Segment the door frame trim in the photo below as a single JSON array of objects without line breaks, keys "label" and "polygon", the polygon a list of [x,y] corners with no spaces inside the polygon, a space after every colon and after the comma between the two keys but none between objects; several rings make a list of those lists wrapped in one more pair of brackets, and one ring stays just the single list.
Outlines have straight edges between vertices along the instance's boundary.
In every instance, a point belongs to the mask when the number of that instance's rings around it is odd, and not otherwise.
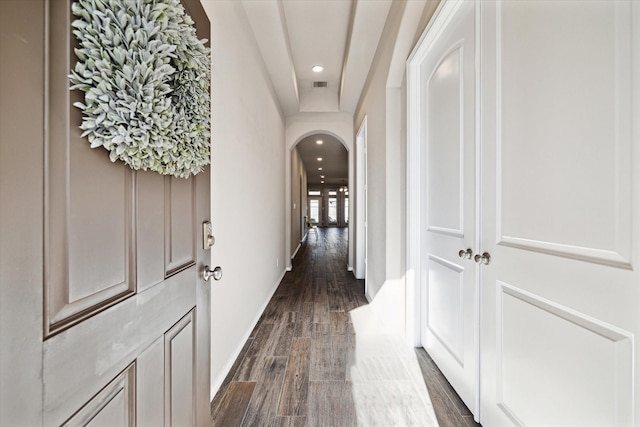
[{"label": "door frame trim", "polygon": [[[424,274],[422,264],[424,235],[426,231],[422,215],[425,205],[422,160],[424,154],[421,146],[422,120],[422,97],[423,85],[420,79],[420,67],[431,52],[434,42],[441,36],[464,2],[459,0],[442,0],[428,25],[407,61],[407,219],[406,240],[407,244],[406,275],[406,342],[416,347],[422,347],[422,334],[423,324],[422,307],[426,302],[426,296],[422,288]],[[475,213],[475,243],[474,251],[477,252],[480,239],[480,217],[481,207],[480,203],[481,175],[480,112],[481,89],[480,62],[480,8],[476,4],[475,21],[475,83],[476,89],[474,102],[475,116],[475,147],[476,151],[475,168],[475,186],[474,191],[476,200]],[[480,334],[480,296],[478,290],[474,303],[475,314],[474,325],[474,336],[476,383],[474,418],[477,422],[480,418],[480,359],[479,354]],[[475,282],[479,284],[479,269],[476,270]]]},{"label": "door frame trim", "polygon": [[366,264],[367,254],[367,229],[366,225],[367,215],[367,199],[366,195],[367,179],[367,116],[365,115],[356,134],[356,204],[356,226],[355,269],[354,274],[356,278],[365,280],[365,295],[367,295],[367,268]]},{"label": "door frame trim", "polygon": [[407,207],[407,217],[406,240],[407,244],[406,273],[406,337],[407,343],[416,347],[421,346],[421,314],[422,294],[421,290],[422,276],[421,266],[423,233],[423,224],[421,213],[424,201],[422,195],[423,186],[421,181],[422,173],[421,158],[422,160],[421,134],[422,120],[421,95],[423,88],[420,79],[420,69],[427,56],[431,51],[432,43],[439,38],[463,2],[443,0],[438,6],[431,20],[413,50],[407,61]]}]

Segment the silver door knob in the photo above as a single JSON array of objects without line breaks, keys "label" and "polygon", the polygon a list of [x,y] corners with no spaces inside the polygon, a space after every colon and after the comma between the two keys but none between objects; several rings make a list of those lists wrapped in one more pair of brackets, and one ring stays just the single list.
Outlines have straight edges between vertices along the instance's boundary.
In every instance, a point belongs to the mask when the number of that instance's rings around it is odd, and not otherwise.
[{"label": "silver door knob", "polygon": [[474,260],[476,263],[480,264],[489,265],[491,261],[491,257],[489,253],[485,251],[482,255],[478,254],[475,255]]},{"label": "silver door knob", "polygon": [[204,267],[204,269],[202,274],[205,281],[209,281],[210,278],[213,277],[213,279],[217,281],[221,279],[222,277],[222,268],[218,266],[216,266],[212,271],[208,265]]},{"label": "silver door knob", "polygon": [[468,250],[460,250],[458,253],[459,258],[462,259],[472,259],[473,255],[473,250],[470,248],[466,249]]}]

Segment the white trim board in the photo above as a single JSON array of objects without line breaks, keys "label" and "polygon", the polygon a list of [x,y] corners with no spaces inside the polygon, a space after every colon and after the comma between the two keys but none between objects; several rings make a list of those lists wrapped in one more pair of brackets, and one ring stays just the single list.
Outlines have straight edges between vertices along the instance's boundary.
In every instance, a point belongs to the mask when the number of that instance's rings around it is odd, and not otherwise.
[{"label": "white trim board", "polygon": [[462,3],[458,1],[451,1],[443,0],[438,6],[428,25],[407,61],[407,216],[406,239],[407,250],[406,269],[406,339],[408,344],[418,347],[421,345],[420,330],[421,320],[420,316],[421,261],[422,224],[421,211],[423,203],[421,189],[421,161],[422,157],[421,142],[421,99],[422,87],[420,79],[420,71],[421,65],[430,51],[434,41],[440,36]]},{"label": "white trim board", "polygon": [[[301,247],[302,240],[298,245],[295,250],[291,256],[292,261],[293,260],[297,254],[299,250]],[[306,238],[306,233],[305,236]]]}]

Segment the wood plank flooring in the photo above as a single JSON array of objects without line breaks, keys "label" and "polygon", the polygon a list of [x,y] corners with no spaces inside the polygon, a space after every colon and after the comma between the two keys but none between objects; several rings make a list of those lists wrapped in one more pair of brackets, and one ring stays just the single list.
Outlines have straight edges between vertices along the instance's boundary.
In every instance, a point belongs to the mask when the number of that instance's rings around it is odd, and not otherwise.
[{"label": "wood plank flooring", "polygon": [[269,303],[211,404],[212,425],[218,427],[284,427],[417,426],[477,426],[471,414],[424,350],[407,348],[400,337],[384,333],[364,296],[364,283],[355,279],[346,269],[347,257],[347,230],[339,228],[319,228],[317,235],[313,232],[303,245],[294,261],[293,271],[287,273]]}]

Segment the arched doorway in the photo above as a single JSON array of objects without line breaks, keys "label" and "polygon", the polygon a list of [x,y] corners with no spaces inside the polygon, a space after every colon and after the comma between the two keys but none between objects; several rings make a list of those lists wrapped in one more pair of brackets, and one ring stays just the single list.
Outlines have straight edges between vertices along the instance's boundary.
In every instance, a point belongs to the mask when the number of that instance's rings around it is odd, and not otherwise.
[{"label": "arched doorway", "polygon": [[[289,171],[287,190],[289,198],[288,211],[290,215],[287,227],[290,233],[289,239],[291,259],[293,258],[305,237],[308,223],[321,227],[349,227],[350,248],[352,235],[350,221],[353,215],[350,201],[351,165],[351,155],[347,145],[342,138],[328,131],[319,130],[308,132],[297,139],[288,151],[289,163]],[[351,269],[351,264],[349,259],[347,268]]]}]

